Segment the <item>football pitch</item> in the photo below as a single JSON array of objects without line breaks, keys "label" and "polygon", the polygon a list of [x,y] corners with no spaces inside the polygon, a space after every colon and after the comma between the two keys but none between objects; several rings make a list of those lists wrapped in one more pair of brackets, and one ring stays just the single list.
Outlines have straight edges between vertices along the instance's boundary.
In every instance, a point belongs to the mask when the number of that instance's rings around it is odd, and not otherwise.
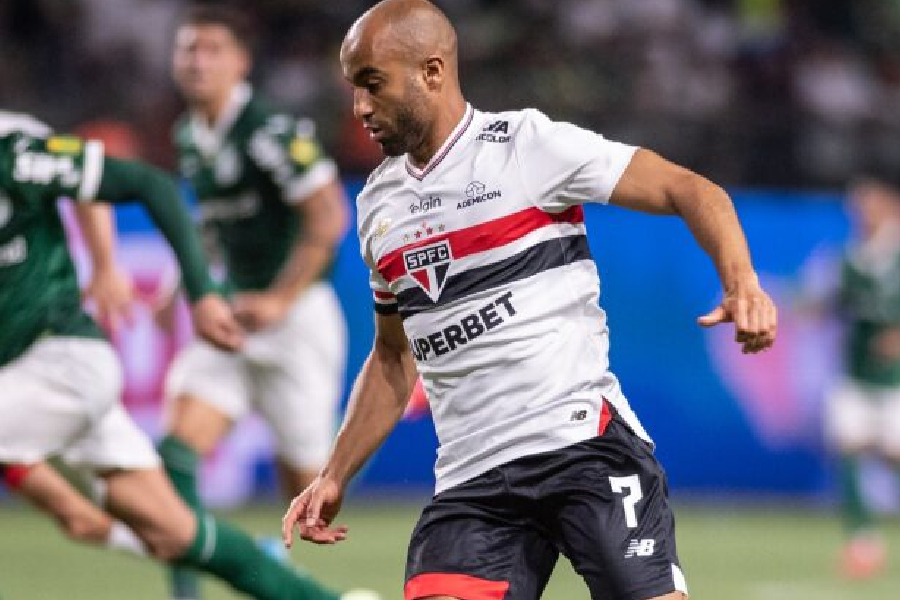
[{"label": "football pitch", "polygon": [[[835,571],[836,557],[841,538],[839,527],[829,513],[798,508],[788,510],[771,507],[742,508],[692,505],[678,507],[680,555],[694,600],[897,600],[900,596],[900,522],[887,524],[888,541],[893,550],[887,574],[872,581],[853,583],[842,580]],[[161,570],[151,563],[103,551],[79,547],[64,540],[51,523],[26,506],[0,504],[0,599],[5,600],[159,600],[167,598]],[[292,560],[335,586],[362,585],[382,592],[386,600],[400,599],[406,541],[417,516],[417,505],[408,501],[357,503],[345,507],[343,522],[350,527],[349,541],[334,547],[317,547],[304,543],[294,546]],[[256,507],[228,513],[227,517],[257,535],[275,535],[282,516],[278,507]],[[587,600],[587,589],[562,559],[544,596],[548,600]],[[206,583],[206,600],[222,600],[238,598],[219,584]]]}]

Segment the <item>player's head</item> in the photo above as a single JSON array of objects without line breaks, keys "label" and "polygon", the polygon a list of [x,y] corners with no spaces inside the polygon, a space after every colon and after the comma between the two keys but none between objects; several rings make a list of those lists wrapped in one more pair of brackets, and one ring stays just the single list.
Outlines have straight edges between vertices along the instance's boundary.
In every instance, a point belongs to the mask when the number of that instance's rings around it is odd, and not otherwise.
[{"label": "player's head", "polygon": [[453,26],[439,9],[425,0],[383,0],[360,17],[347,32],[341,48],[340,56],[344,77],[354,85],[354,114],[361,119],[388,156],[397,156],[423,146],[440,112],[461,97],[457,67],[457,39]]},{"label": "player's head", "polygon": [[204,5],[189,10],[181,21],[175,33],[173,56],[173,77],[187,100],[192,103],[206,103],[215,102],[229,94],[232,88],[247,77],[251,63],[249,27],[242,14],[227,7],[212,5]]},{"label": "player's head", "polygon": [[858,178],[851,184],[848,197],[851,214],[862,236],[867,238],[875,234],[880,227],[886,224],[900,222],[900,193],[888,178],[871,173],[867,174]]}]

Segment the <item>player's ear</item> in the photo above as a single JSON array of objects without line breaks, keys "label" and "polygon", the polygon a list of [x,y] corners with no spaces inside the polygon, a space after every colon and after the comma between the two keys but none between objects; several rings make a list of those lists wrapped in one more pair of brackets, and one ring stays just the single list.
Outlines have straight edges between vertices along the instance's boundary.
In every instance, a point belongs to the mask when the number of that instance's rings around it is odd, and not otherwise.
[{"label": "player's ear", "polygon": [[445,65],[443,60],[438,56],[431,56],[425,60],[423,69],[425,82],[429,89],[435,90],[440,89],[443,82],[445,71]]}]

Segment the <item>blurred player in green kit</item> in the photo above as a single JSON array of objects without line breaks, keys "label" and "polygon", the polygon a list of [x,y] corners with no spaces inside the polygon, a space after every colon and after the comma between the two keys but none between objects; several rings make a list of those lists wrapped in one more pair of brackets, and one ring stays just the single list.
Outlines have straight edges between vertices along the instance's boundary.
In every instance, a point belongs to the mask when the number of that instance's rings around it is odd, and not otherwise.
[{"label": "blurred player in green kit", "polygon": [[885,178],[867,178],[859,179],[850,189],[849,204],[855,235],[843,256],[838,297],[839,311],[847,326],[844,354],[846,374],[830,392],[827,399],[825,419],[827,439],[840,456],[841,509],[848,536],[842,559],[842,568],[847,576],[855,578],[870,577],[885,566],[886,552],[884,541],[877,532],[860,482],[860,462],[865,455],[872,455],[885,459],[895,466],[900,465],[900,194]]},{"label": "blurred player in green kit", "polygon": [[[221,260],[237,319],[249,333],[240,352],[226,353],[201,340],[182,350],[166,378],[167,434],[158,447],[178,492],[192,506],[201,506],[195,477],[199,459],[212,451],[238,420],[250,412],[257,412],[273,430],[285,492],[293,495],[304,489],[323,465],[331,444],[342,390],[346,349],[345,322],[336,296],[327,278],[332,259],[347,227],[346,201],[334,163],[321,152],[312,123],[269,108],[246,81],[251,64],[249,36],[241,15],[221,6],[202,6],[188,12],[175,31],[173,75],[189,107],[175,129],[180,173],[189,182],[197,196],[202,230]],[[187,571],[173,572],[173,594],[180,599],[198,597],[196,579]]]},{"label": "blurred player in green kit", "polygon": [[[55,201],[61,196],[71,197],[82,207],[100,198],[111,203],[138,201],[145,207],[176,253],[193,311],[194,326],[199,336],[229,352],[241,348],[244,336],[225,301],[216,292],[198,241],[174,181],[159,171],[137,162],[105,157],[102,142],[52,134],[32,124],[12,127],[0,133],[0,400],[0,474],[8,484],[60,522],[73,539],[150,555],[173,564],[188,565],[212,574],[257,599],[337,600],[340,595],[327,591],[268,556],[248,536],[201,510],[191,510],[174,491],[147,436],[133,423],[118,400],[122,390],[122,372],[115,353],[92,318],[82,309],[80,292]],[[81,467],[102,482],[104,511],[92,506],[45,463],[51,455],[60,455],[66,463]]]}]

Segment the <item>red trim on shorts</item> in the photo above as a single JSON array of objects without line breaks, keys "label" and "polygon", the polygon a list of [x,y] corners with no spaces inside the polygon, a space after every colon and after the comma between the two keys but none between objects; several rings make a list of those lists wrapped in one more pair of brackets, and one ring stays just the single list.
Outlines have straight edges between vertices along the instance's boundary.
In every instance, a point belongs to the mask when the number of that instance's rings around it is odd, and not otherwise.
[{"label": "red trim on shorts", "polygon": [[4,483],[10,488],[14,490],[21,489],[25,480],[32,469],[34,465],[14,464],[9,465],[0,465],[0,474]]},{"label": "red trim on shorts", "polygon": [[602,398],[602,406],[601,413],[599,421],[598,430],[598,437],[603,435],[611,420],[612,416],[609,406],[609,404],[606,398]]},{"label": "red trim on shorts", "polygon": [[461,574],[447,573],[426,573],[415,576],[406,583],[404,590],[405,600],[414,600],[431,596],[449,596],[465,600],[503,600],[509,588],[509,581],[492,581]]}]

